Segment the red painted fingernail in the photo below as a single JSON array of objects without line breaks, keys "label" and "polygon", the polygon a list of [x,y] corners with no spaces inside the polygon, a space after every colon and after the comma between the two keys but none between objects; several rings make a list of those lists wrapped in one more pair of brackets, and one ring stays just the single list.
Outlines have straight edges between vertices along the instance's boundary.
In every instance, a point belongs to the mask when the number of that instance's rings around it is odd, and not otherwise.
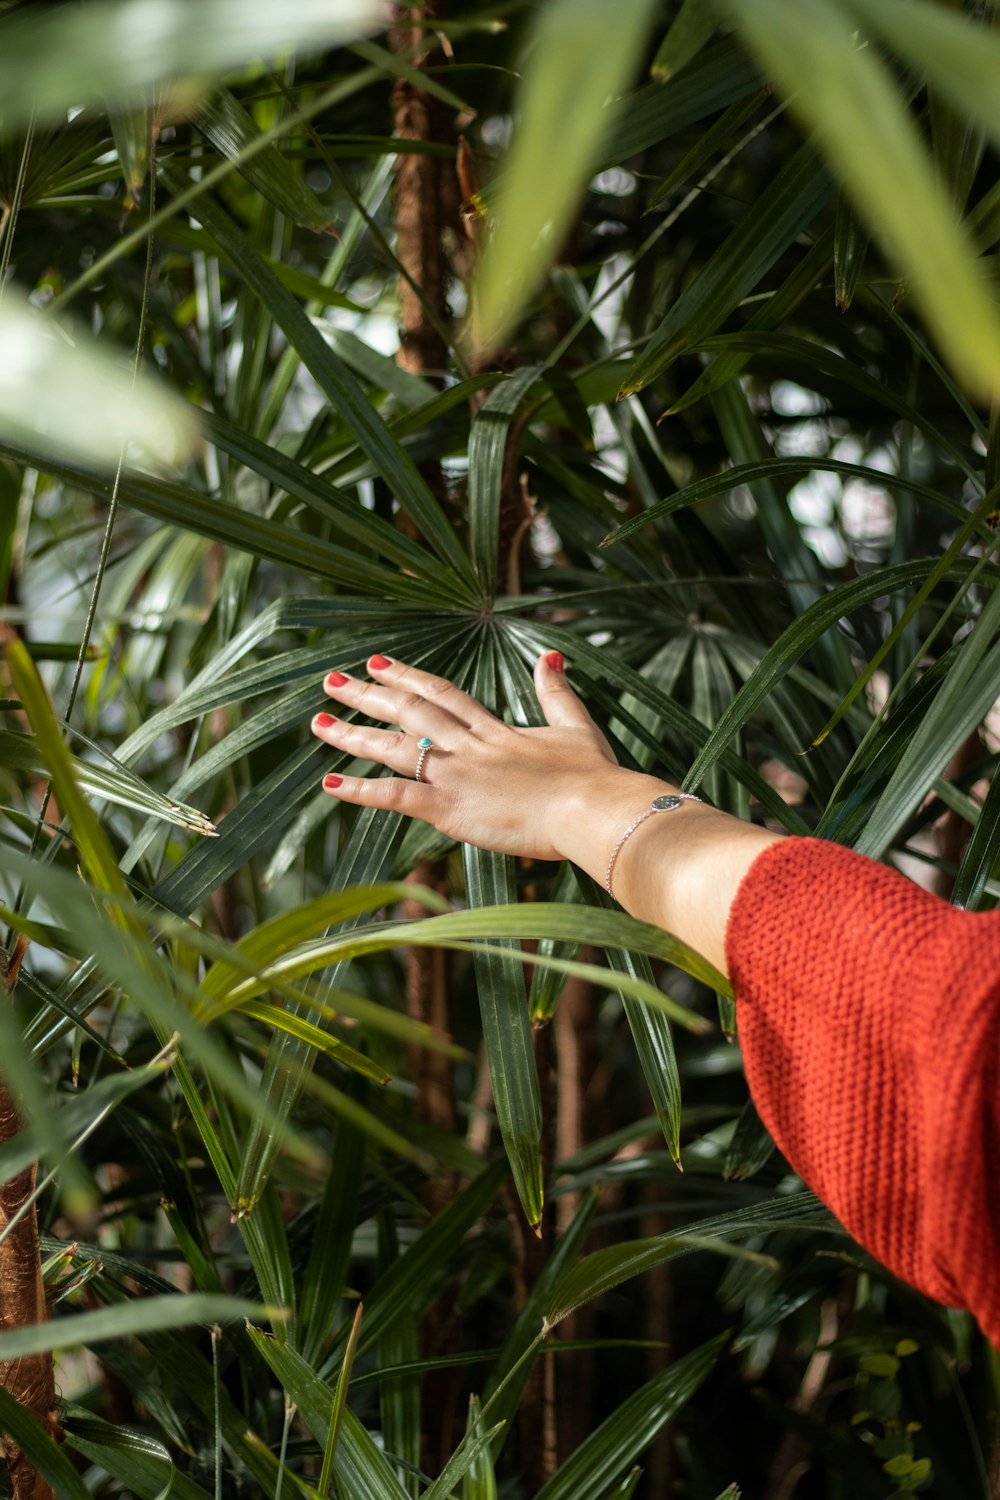
[{"label": "red painted fingernail", "polygon": [[545,662],[550,669],[557,672],[564,672],[564,658],[562,653],[557,651],[551,651],[545,657]]},{"label": "red painted fingernail", "polygon": [[331,671],[326,678],[326,683],[332,687],[339,687],[345,685],[349,680],[346,675],[338,671]]},{"label": "red painted fingernail", "polygon": [[383,655],[377,654],[370,657],[368,663],[369,667],[375,670],[380,670],[392,665],[392,661]]},{"label": "red painted fingernail", "polygon": [[314,722],[316,726],[323,728],[328,728],[336,723],[335,717],[327,713],[320,713],[315,716]]},{"label": "red painted fingernail", "polygon": [[337,789],[343,784],[344,778],[339,775],[330,773],[324,776],[323,781],[323,785],[324,789],[331,790]]}]

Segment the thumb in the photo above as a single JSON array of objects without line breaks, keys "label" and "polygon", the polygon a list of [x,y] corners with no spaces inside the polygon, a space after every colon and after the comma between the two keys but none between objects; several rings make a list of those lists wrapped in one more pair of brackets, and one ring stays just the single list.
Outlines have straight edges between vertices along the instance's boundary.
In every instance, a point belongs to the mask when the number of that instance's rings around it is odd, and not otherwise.
[{"label": "thumb", "polygon": [[604,739],[583,703],[570,686],[565,676],[563,655],[556,650],[541,655],[536,663],[534,673],[535,688],[546,721],[550,726],[590,730],[605,745]]}]

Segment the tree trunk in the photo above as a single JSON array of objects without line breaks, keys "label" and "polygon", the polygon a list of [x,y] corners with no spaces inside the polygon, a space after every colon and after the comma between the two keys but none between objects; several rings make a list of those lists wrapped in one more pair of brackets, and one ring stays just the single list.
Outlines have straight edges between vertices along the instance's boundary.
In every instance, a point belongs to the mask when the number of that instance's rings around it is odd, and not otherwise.
[{"label": "tree trunk", "polygon": [[[0,1242],[0,1331],[45,1322],[48,1316],[43,1286],[36,1212],[33,1203]],[[0,1362],[0,1384],[56,1439],[58,1435],[53,1363],[51,1352]],[[51,1500],[52,1490],[6,1433],[4,1447],[14,1500]],[[32,1164],[0,1187],[0,1229],[5,1229],[32,1194],[36,1181],[36,1164]],[[0,1080],[0,1145],[17,1135],[21,1127],[16,1106],[5,1083]]]}]

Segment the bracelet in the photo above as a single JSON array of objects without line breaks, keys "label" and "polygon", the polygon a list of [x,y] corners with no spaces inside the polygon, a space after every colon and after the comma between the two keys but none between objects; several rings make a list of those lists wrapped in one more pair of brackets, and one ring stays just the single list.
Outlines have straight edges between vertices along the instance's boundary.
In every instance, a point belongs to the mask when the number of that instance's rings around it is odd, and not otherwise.
[{"label": "bracelet", "polygon": [[624,845],[633,833],[648,819],[658,812],[669,812],[675,810],[686,800],[701,802],[701,798],[693,794],[682,792],[673,794],[666,794],[656,797],[648,808],[632,821],[620,836],[611,853],[605,879],[606,890],[614,898],[612,883],[613,872],[619,855]]}]

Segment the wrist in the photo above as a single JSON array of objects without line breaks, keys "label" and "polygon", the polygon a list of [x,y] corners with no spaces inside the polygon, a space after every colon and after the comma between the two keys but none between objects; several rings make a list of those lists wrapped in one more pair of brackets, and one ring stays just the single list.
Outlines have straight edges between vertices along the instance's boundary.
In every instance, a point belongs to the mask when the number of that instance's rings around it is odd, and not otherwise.
[{"label": "wrist", "polygon": [[591,772],[575,781],[558,810],[553,838],[560,855],[583,869],[605,888],[609,859],[624,830],[651,805],[654,798],[680,790],[675,785],[656,777],[609,764],[606,770]]}]

